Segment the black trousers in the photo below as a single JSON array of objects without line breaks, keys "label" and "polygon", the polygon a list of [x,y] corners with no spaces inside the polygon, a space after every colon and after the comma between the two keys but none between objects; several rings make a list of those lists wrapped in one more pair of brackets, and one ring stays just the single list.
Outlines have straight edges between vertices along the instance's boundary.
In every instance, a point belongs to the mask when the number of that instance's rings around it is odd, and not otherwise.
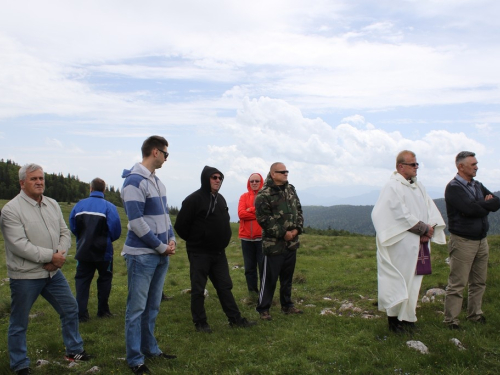
[{"label": "black trousers", "polygon": [[223,250],[222,252],[205,254],[187,252],[190,265],[191,295],[191,306],[192,318],[194,323],[203,323],[207,321],[207,317],[204,305],[204,291],[209,277],[216,291],[222,308],[227,317],[230,322],[235,322],[241,320],[241,314],[231,291],[233,286],[230,276],[226,254]]},{"label": "black trousers", "polygon": [[259,300],[256,310],[260,313],[269,310],[271,306],[278,278],[280,282],[280,303],[282,308],[294,307],[291,297],[293,276],[296,262],[296,251],[288,251],[287,253],[264,257],[264,272],[262,278]]},{"label": "black trousers", "polygon": [[89,318],[88,305],[90,286],[96,270],[98,271],[99,276],[97,280],[98,304],[97,315],[99,316],[110,312],[108,302],[111,290],[113,271],[113,265],[112,261],[94,262],[86,262],[78,261],[76,269],[75,280],[76,298],[79,310],[79,318]]},{"label": "black trousers", "polygon": [[253,241],[241,240],[242,251],[244,260],[245,274],[247,285],[249,292],[259,292],[258,284],[259,276],[262,281],[263,262],[262,241]]}]

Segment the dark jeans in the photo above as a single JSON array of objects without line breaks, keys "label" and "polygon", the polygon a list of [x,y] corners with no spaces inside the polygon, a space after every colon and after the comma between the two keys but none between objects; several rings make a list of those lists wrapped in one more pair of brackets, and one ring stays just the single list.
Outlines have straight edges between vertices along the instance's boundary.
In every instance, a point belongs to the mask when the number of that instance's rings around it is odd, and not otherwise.
[{"label": "dark jeans", "polygon": [[[262,241],[253,241],[241,240],[242,251],[243,255],[245,271],[245,275],[248,289],[251,292],[259,292],[258,283],[259,277],[261,281],[262,280],[263,264]],[[257,274],[257,269],[259,273],[259,276]]]},{"label": "dark jeans", "polygon": [[231,290],[233,286],[229,273],[228,263],[225,252],[221,252],[205,254],[187,252],[190,265],[191,295],[191,311],[194,324],[207,322],[206,312],[204,306],[204,292],[207,282],[208,277],[215,288],[223,310],[230,322],[235,322],[241,319],[241,315]]},{"label": "dark jeans", "polygon": [[296,262],[296,251],[288,251],[288,253],[269,256],[264,256],[264,271],[261,286],[258,305],[256,309],[259,313],[270,310],[278,278],[280,281],[280,303],[282,308],[294,307],[294,305],[291,299],[292,285],[293,276]]},{"label": "dark jeans", "polygon": [[100,316],[110,312],[108,301],[111,290],[113,265],[112,261],[94,262],[86,262],[78,261],[76,271],[75,280],[76,298],[79,310],[79,318],[89,318],[88,305],[90,286],[96,270],[98,271],[99,276],[97,280],[98,302],[98,306],[97,315]]}]

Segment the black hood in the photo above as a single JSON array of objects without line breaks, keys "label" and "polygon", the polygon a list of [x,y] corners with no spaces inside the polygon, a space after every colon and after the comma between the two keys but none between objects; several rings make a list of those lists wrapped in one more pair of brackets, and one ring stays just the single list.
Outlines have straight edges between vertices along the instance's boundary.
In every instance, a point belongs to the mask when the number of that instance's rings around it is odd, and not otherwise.
[{"label": "black hood", "polygon": [[223,173],[221,172],[216,168],[208,166],[205,166],[201,174],[201,190],[204,191],[211,192],[210,178],[213,174],[218,173],[222,176],[221,186],[223,181],[224,177]]}]

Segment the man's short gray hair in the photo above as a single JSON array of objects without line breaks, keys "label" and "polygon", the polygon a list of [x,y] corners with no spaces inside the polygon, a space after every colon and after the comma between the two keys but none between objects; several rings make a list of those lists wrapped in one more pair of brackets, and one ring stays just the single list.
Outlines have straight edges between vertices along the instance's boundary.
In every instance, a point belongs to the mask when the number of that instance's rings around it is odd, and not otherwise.
[{"label": "man's short gray hair", "polygon": [[413,151],[407,150],[403,150],[399,152],[396,158],[396,169],[397,169],[399,164],[401,164],[405,162],[406,155],[409,155],[413,157],[416,157],[416,155]]},{"label": "man's short gray hair", "polygon": [[34,163],[29,163],[31,164],[26,164],[21,167],[19,171],[19,179],[20,181],[24,181],[26,178],[26,174],[29,173],[33,172],[37,170],[42,170],[43,172],[43,168],[39,165]]},{"label": "man's short gray hair", "polygon": [[463,161],[465,159],[468,157],[475,157],[476,154],[474,152],[466,151],[462,151],[457,154],[455,161],[457,167],[458,169],[459,163],[460,165]]}]

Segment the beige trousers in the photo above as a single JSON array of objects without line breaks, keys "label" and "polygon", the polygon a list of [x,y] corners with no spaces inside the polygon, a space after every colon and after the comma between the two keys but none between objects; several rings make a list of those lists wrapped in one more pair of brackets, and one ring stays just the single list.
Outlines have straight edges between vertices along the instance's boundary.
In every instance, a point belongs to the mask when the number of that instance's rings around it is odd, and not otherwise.
[{"label": "beige trousers", "polygon": [[486,284],[489,249],[487,239],[477,240],[471,240],[452,234],[451,233],[448,248],[450,259],[450,273],[446,290],[446,294],[444,307],[445,323],[450,324],[459,324],[458,316],[462,308],[463,292],[464,288],[468,283],[468,294],[467,319],[472,320],[478,320],[483,313],[481,309],[483,295],[485,291]]}]

